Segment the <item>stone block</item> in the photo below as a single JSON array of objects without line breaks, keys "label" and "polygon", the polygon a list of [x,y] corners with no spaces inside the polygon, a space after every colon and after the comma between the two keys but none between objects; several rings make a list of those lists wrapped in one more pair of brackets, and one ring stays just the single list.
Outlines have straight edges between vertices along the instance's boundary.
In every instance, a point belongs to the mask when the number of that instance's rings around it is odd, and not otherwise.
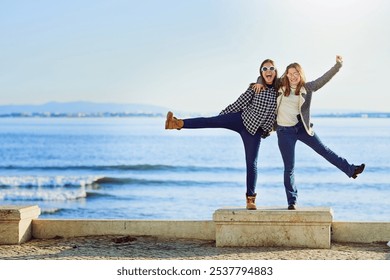
[{"label": "stone block", "polygon": [[31,239],[32,235],[32,219],[37,219],[40,214],[40,208],[37,206],[0,206],[0,244],[20,244],[27,241]]},{"label": "stone block", "polygon": [[312,248],[330,248],[331,244],[331,227],[333,216],[332,209],[324,207],[299,208],[296,210],[288,210],[283,208],[267,207],[263,207],[256,210],[247,210],[243,208],[231,208],[219,209],[214,212],[213,217],[216,227],[216,247],[252,246],[271,247],[289,247]]}]

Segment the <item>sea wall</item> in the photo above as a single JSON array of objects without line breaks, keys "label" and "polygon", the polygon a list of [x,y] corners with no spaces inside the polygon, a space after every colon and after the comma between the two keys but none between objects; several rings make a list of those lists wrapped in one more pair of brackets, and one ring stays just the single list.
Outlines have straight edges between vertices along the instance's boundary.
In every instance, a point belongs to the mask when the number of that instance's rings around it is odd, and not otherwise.
[{"label": "sea wall", "polygon": [[334,221],[332,224],[332,241],[339,242],[369,243],[378,242],[386,242],[390,241],[390,222],[341,222]]},{"label": "sea wall", "polygon": [[206,240],[211,240],[215,239],[215,226],[213,221],[173,221],[151,220],[55,220],[37,219],[33,221],[33,229],[32,234],[34,238],[45,239],[43,238],[66,237],[88,236],[99,235],[121,235],[144,236],[151,236],[171,238],[182,238]]},{"label": "sea wall", "polygon": [[[279,209],[265,209],[254,211],[247,211],[243,209],[220,209],[215,212],[214,220],[206,221],[141,220],[107,220],[39,219],[40,209],[36,206],[1,206],[0,211],[0,244],[19,244],[27,241],[32,238],[39,239],[48,239],[61,237],[66,238],[86,236],[114,235],[151,236],[168,238],[195,239],[216,241],[221,230],[221,226],[225,228],[225,234],[238,245],[248,237],[248,228],[251,229],[249,237],[258,234],[266,234],[268,239],[274,237],[280,241],[276,244],[283,244],[284,237],[280,237],[278,231],[283,230],[289,240],[294,232],[298,240],[299,232],[291,230],[297,228],[303,232],[310,233],[309,239],[317,238],[317,231],[330,233],[326,238],[333,242],[347,242],[362,243],[385,242],[390,241],[390,222],[363,222],[333,221],[328,214],[332,213],[331,209],[315,209],[309,208],[296,211],[283,211]],[[317,217],[320,211],[325,218]],[[265,240],[260,240],[258,244],[263,244]],[[272,231],[274,227],[277,231]],[[231,232],[235,232],[234,237]]]}]

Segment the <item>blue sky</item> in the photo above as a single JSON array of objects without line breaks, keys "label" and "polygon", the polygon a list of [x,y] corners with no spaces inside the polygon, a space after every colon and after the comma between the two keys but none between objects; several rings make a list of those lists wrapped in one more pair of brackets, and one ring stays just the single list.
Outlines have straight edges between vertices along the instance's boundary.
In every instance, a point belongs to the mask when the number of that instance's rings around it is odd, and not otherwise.
[{"label": "blue sky", "polygon": [[185,1],[175,0],[159,1],[155,0],[135,1],[114,0],[54,1],[45,0],[27,1],[16,0],[10,1],[0,0],[0,105],[15,104],[40,104],[52,101],[83,101],[129,103],[143,103],[164,106],[173,110],[203,112],[218,112],[237,98],[258,75],[258,66],[264,58],[273,58],[281,74],[289,63],[298,62],[304,67],[308,81],[317,78],[334,65],[336,53],[344,56],[344,66],[334,79],[319,91],[313,102],[313,109],[389,111],[389,91],[385,83],[390,63],[390,1],[380,0],[363,1],[345,0],[312,1],[308,0],[209,0]]}]

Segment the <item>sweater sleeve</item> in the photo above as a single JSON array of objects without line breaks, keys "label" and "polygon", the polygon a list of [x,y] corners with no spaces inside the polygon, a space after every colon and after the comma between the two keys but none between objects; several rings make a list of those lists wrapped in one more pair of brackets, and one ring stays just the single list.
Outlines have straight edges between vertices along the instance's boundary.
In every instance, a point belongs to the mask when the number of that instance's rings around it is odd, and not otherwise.
[{"label": "sweater sleeve", "polygon": [[337,73],[342,66],[342,64],[343,63],[337,62],[334,66],[323,75],[317,79],[313,81],[306,83],[306,87],[311,91],[316,91],[321,88],[328,82],[330,81],[333,76]]},{"label": "sweater sleeve", "polygon": [[253,89],[249,88],[244,92],[244,93],[240,95],[238,99],[233,103],[229,105],[223,110],[221,111],[220,115],[236,112],[242,111],[251,101],[254,93]]}]

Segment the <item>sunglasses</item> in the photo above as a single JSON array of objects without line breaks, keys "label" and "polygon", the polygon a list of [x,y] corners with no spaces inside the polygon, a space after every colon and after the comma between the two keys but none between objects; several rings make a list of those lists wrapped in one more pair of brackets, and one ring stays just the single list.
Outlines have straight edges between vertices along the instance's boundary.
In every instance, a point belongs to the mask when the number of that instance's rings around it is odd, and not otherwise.
[{"label": "sunglasses", "polygon": [[269,67],[269,68],[265,66],[264,65],[261,69],[262,72],[269,71],[267,70],[271,71],[275,71],[277,69],[273,66]]},{"label": "sunglasses", "polygon": [[301,75],[297,72],[293,72],[295,73],[290,73],[286,74],[287,76],[292,78],[293,77],[298,77]]}]

